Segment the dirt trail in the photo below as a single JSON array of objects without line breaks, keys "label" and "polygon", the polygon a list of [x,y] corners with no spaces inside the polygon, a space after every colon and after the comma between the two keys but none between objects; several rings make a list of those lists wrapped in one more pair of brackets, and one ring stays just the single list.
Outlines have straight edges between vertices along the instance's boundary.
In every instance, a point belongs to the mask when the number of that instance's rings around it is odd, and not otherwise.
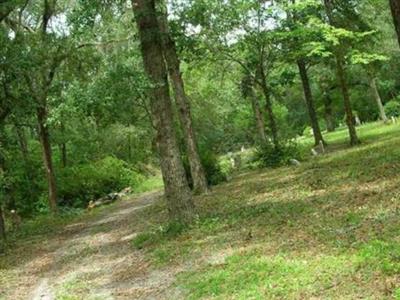
[{"label": "dirt trail", "polygon": [[72,224],[66,227],[61,235],[45,242],[41,253],[27,263],[20,266],[16,274],[21,282],[13,295],[7,295],[7,299],[25,299],[42,300],[65,299],[167,299],[166,293],[169,286],[173,281],[176,270],[152,270],[142,253],[131,246],[130,242],[140,230],[139,222],[147,222],[143,217],[137,218],[138,212],[155,203],[161,196],[161,192],[154,192],[130,199],[123,200],[85,222]]}]

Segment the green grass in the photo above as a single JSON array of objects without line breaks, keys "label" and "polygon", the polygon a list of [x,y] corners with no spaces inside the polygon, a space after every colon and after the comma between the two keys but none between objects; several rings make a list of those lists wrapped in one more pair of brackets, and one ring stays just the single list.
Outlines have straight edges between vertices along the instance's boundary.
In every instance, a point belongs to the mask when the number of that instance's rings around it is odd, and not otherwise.
[{"label": "green grass", "polygon": [[[300,167],[284,167],[272,170],[260,170],[239,174],[231,181],[214,188],[211,194],[195,198],[200,218],[193,225],[171,238],[153,236],[140,244],[155,268],[189,264],[189,268],[178,276],[175,286],[183,291],[188,299],[356,299],[400,299],[400,191],[400,127],[396,125],[384,125],[375,123],[362,126],[358,130],[362,145],[352,148],[348,146],[347,130],[343,129],[325,136],[328,143],[327,153],[316,158],[309,155]],[[309,138],[301,140],[301,147],[311,149],[314,140]]]},{"label": "green grass", "polygon": [[142,182],[135,188],[135,193],[141,193],[156,190],[161,189],[163,186],[163,181],[160,173],[159,175],[149,177],[147,178]]},{"label": "green grass", "polygon": [[[133,231],[142,231],[131,243],[134,250],[145,254],[153,269],[169,270],[168,268],[181,270],[171,288],[177,288],[185,299],[400,299],[400,127],[396,125],[384,125],[375,123],[362,126],[358,130],[362,145],[353,148],[348,146],[347,129],[342,129],[324,136],[329,144],[326,154],[313,158],[309,153],[314,141],[310,138],[302,139],[300,145],[308,155],[299,167],[292,166],[279,168],[248,171],[236,174],[231,181],[214,187],[210,194],[195,197],[198,217],[191,226],[182,226],[178,224],[166,225],[167,216],[164,201],[136,213]],[[46,238],[57,234],[61,227],[86,215],[78,215],[59,220],[42,218],[28,223],[17,238],[19,249],[14,262],[21,259],[21,250],[29,254],[32,240],[42,241]],[[71,295],[84,295],[89,293],[81,283],[83,279],[72,279],[56,290],[60,299],[75,299]],[[66,263],[77,256],[89,256],[96,253],[96,248],[86,247],[71,252],[71,257],[66,257]],[[162,182],[159,177],[153,177],[143,184],[141,192],[162,187]],[[14,275],[0,272],[0,284],[15,280]],[[12,255],[0,259],[0,267],[13,265]]]}]

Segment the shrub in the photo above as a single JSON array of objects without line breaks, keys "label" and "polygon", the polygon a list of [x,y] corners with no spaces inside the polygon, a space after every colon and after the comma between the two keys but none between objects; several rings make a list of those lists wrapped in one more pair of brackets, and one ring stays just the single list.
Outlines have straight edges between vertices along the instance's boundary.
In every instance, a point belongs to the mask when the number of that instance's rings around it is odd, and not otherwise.
[{"label": "shrub", "polygon": [[386,114],[389,117],[399,117],[400,115],[400,101],[396,99],[395,99],[386,103],[384,107]]},{"label": "shrub", "polygon": [[311,127],[309,126],[307,126],[303,131],[303,136],[307,137],[311,137],[313,136],[313,132]]},{"label": "shrub", "polygon": [[118,159],[111,157],[107,157],[94,163],[75,166],[64,169],[59,177],[59,195],[62,200],[62,204],[75,207],[81,207],[86,206],[89,201],[100,197],[108,193],[118,191],[128,186],[135,188],[143,179],[139,173],[128,167],[126,163]]},{"label": "shrub", "polygon": [[[209,151],[199,150],[200,159],[209,185],[216,185],[227,180],[227,176],[218,160],[217,156],[213,152]],[[193,184],[190,172],[190,168],[188,158],[185,156],[183,160],[185,170],[190,186],[193,187]]]},{"label": "shrub", "polygon": [[261,147],[257,148],[254,156],[254,160],[258,162],[260,167],[278,167],[283,165],[288,164],[290,159],[300,159],[301,154],[297,145],[293,142],[288,142],[276,149],[271,144],[265,147]]}]

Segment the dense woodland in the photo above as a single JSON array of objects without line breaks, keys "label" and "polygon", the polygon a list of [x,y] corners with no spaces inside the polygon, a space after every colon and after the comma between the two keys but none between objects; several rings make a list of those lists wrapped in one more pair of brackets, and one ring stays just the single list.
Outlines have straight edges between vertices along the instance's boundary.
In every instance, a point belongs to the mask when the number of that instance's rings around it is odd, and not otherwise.
[{"label": "dense woodland", "polygon": [[[9,215],[10,211],[26,219],[39,214],[58,213],[86,207],[89,201],[129,186],[134,190],[147,177],[154,176],[160,167],[163,177],[167,205],[171,221],[190,222],[197,212],[191,195],[207,193],[211,186],[228,179],[228,167],[220,163],[219,156],[246,148],[253,148],[252,166],[273,167],[287,164],[291,159],[304,160],[297,143],[302,136],[313,136],[317,147],[328,146],[323,135],[345,126],[348,131],[348,143],[353,146],[363,142],[357,135],[357,127],[362,123],[380,120],[386,124],[400,115],[400,4],[397,0],[351,1],[332,0],[232,1],[149,0],[117,1],[14,0],[2,2],[0,8],[0,81],[0,167],[1,173],[0,216]],[[4,237],[4,218],[0,218],[0,235]]]}]

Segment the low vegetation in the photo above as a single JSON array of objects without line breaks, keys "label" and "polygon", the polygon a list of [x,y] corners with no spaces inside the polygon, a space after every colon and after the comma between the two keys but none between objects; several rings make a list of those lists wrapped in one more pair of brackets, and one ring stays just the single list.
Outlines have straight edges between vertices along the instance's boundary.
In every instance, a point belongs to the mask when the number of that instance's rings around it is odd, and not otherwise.
[{"label": "low vegetation", "polygon": [[[317,157],[310,157],[299,167],[283,167],[271,170],[259,170],[242,173],[229,182],[214,188],[211,194],[196,199],[199,210],[199,217],[195,225],[174,232],[172,236],[155,224],[154,229],[138,235],[131,245],[145,252],[156,268],[165,268],[178,264],[187,266],[185,271],[178,276],[175,287],[182,290],[189,299],[250,299],[347,298],[389,299],[400,297],[399,278],[400,258],[399,193],[397,188],[399,183],[398,162],[400,155],[400,128],[396,125],[367,124],[359,129],[363,144],[356,148],[350,148],[345,144],[346,133],[343,129],[326,136],[329,144],[328,153]],[[312,140],[303,140],[303,146],[309,148]]]}]

